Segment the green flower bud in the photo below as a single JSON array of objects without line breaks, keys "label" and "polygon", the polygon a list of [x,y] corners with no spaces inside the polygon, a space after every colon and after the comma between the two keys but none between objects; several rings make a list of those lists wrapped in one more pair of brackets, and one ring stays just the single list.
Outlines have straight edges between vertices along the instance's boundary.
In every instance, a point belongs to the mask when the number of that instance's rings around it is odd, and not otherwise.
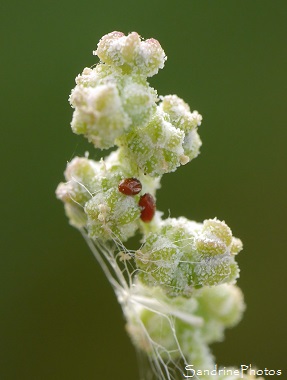
[{"label": "green flower bud", "polygon": [[232,239],[232,243],[230,249],[231,253],[235,255],[237,254],[243,249],[243,245],[241,240],[237,238],[233,237]]},{"label": "green flower bud", "polygon": [[111,83],[116,83],[122,79],[121,75],[111,67],[107,65],[98,63],[94,68],[85,68],[82,73],[76,77],[76,84],[83,87],[97,87],[95,86]]},{"label": "green flower bud", "polygon": [[80,229],[86,225],[87,221],[87,217],[84,211],[83,207],[75,203],[70,203],[68,202],[64,204],[65,213],[69,220],[69,223],[74,227]]},{"label": "green flower bud", "polygon": [[136,73],[148,77],[155,75],[158,71],[158,69],[163,68],[166,59],[165,54],[158,41],[154,39],[150,39],[145,41],[141,41],[140,37],[135,31],[126,36],[120,32],[112,32],[102,37],[94,54],[98,55],[102,62],[120,68],[124,74]]},{"label": "green flower bud", "polygon": [[232,327],[236,325],[241,319],[245,308],[242,291],[237,286],[230,284],[223,284],[213,287],[205,287],[199,291],[197,299],[199,303],[202,314],[203,313],[209,314],[212,318],[216,319],[222,323],[226,327]]},{"label": "green flower bud", "polygon": [[56,193],[57,198],[63,201],[65,205],[65,211],[72,225],[78,228],[83,227],[86,223],[86,216],[84,212],[84,206],[85,204],[99,188],[99,184],[97,178],[100,172],[100,165],[94,161],[86,158],[75,157],[70,163],[68,163],[64,174],[67,182],[65,183],[60,183],[57,188]]},{"label": "green flower bud", "polygon": [[129,76],[125,76],[121,84],[121,98],[124,110],[132,121],[132,125],[137,127],[144,126],[147,124],[154,113],[156,109],[157,93],[154,89],[149,86],[147,82],[134,77]]},{"label": "green flower bud", "polygon": [[193,129],[185,135],[183,146],[184,151],[184,155],[188,158],[188,162],[195,158],[199,155],[199,151],[202,144],[201,140],[198,133],[196,129]]},{"label": "green flower bud", "polygon": [[161,222],[159,230],[148,235],[142,248],[136,252],[136,263],[140,270],[139,277],[143,283],[152,286],[162,286],[166,293],[171,296],[181,295],[190,296],[195,288],[215,285],[227,282],[234,282],[240,273],[237,264],[234,260],[234,255],[230,251],[232,240],[231,232],[225,223],[217,220],[207,220],[202,224],[191,222],[184,218],[174,219],[170,218]]},{"label": "green flower bud", "polygon": [[146,287],[137,281],[132,296],[133,303],[129,305],[125,310],[125,314],[127,319],[127,330],[135,346],[146,352],[152,359],[155,355],[155,347],[161,348],[156,352],[163,360],[172,359],[179,359],[183,353],[187,360],[202,368],[208,368],[212,366],[213,362],[210,352],[200,333],[203,320],[195,316],[198,306],[198,301],[194,298],[187,299],[183,297],[170,298],[165,295],[160,287],[152,288]]},{"label": "green flower bud", "polygon": [[232,234],[230,228],[224,223],[216,219],[208,220],[204,221],[202,229],[200,234],[196,237],[195,244],[197,249],[203,254],[212,256],[219,255],[223,255],[228,249],[231,244],[232,240]]},{"label": "green flower bud", "polygon": [[215,219],[204,220],[202,231],[202,235],[207,237],[207,239],[218,239],[224,243],[226,247],[229,247],[232,241],[232,233],[230,229],[225,223],[224,221],[219,221],[219,220],[215,218]]},{"label": "green flower bud", "polygon": [[178,166],[185,163],[185,159],[186,157],[183,150],[184,132],[179,129],[172,126],[165,118],[165,114],[157,110],[157,112],[150,122],[144,128],[135,128],[125,136],[121,143],[126,150],[126,156],[136,163],[140,170],[152,176],[159,176],[168,172],[175,171]]},{"label": "green flower bud", "polygon": [[169,95],[167,96],[161,97],[162,101],[160,105],[161,109],[165,112],[170,116],[170,121],[175,127],[179,128],[187,133],[201,125],[202,120],[202,116],[196,111],[190,112],[190,108],[188,104],[183,101],[182,99],[175,95]]},{"label": "green flower bud", "polygon": [[100,85],[96,87],[89,87],[77,86],[72,92],[70,98],[71,105],[75,107],[75,111],[73,115],[71,126],[74,133],[80,134],[84,134],[95,146],[102,149],[114,146],[116,138],[123,134],[125,130],[132,124],[130,119],[123,109],[122,104],[118,90],[115,84],[110,83],[105,85]]},{"label": "green flower bud", "polygon": [[120,239],[121,241],[125,241],[130,237],[134,235],[139,225],[140,209],[138,205],[139,196],[135,196],[133,197],[124,195],[119,192],[117,187],[111,187],[107,191],[98,193],[85,204],[85,212],[87,215],[87,226],[89,233],[89,235],[93,240],[98,238],[104,241],[116,238]]},{"label": "green flower bud", "polygon": [[200,229],[200,224],[193,223],[184,218],[174,219],[170,218],[161,222],[160,227],[157,231],[149,234],[146,238],[143,246],[140,250],[136,252],[136,262],[139,269],[139,277],[142,282],[150,286],[162,286],[167,294],[174,296],[178,294],[184,294],[190,291],[188,284],[190,276],[190,272],[186,274],[179,270],[183,256],[186,251],[192,252],[192,247],[191,240],[193,237],[187,232],[187,226],[192,229],[192,227]]},{"label": "green flower bud", "polygon": [[160,107],[163,111],[169,115],[170,120],[171,124],[185,132],[184,142],[183,144],[184,154],[186,157],[186,162],[188,162],[194,158],[198,156],[200,148],[202,144],[199,136],[197,132],[197,127],[201,125],[202,120],[202,116],[196,111],[190,112],[189,105],[180,98],[175,95],[170,95],[161,97],[162,101]]}]

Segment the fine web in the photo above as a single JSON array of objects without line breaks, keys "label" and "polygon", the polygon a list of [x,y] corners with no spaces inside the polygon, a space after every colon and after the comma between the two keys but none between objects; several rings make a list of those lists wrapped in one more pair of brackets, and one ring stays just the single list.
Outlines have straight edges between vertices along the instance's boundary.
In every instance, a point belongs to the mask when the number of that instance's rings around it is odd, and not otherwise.
[{"label": "fine web", "polygon": [[[183,352],[177,336],[176,325],[176,317],[192,326],[200,326],[202,322],[201,318],[189,314],[178,310],[170,305],[156,298],[149,294],[141,294],[136,292],[137,286],[136,279],[137,275],[141,270],[136,267],[133,259],[135,251],[129,250],[117,236],[106,226],[108,232],[110,236],[110,241],[104,242],[99,239],[93,239],[89,237],[88,231],[85,227],[80,229],[81,233],[112,287],[119,303],[122,309],[128,323],[131,315],[134,323],[140,331],[135,334],[140,334],[145,343],[148,353],[135,345],[139,366],[140,380],[177,380],[185,378],[185,366],[191,364]],[[152,338],[147,328],[141,318],[141,313],[144,309],[165,320],[169,329],[168,333],[173,339],[173,350],[169,349]],[[73,177],[69,182],[75,183],[84,189],[91,198],[96,195],[88,189],[82,182]],[[70,199],[80,207],[85,208],[75,200],[70,193]],[[190,239],[183,239],[179,241],[190,245]],[[192,378],[199,379],[195,374]],[[140,249],[139,248],[138,253],[140,257]]]},{"label": "fine web", "polygon": [[[140,380],[176,380],[184,378],[185,366],[191,364],[184,354],[178,340],[175,321],[179,318],[193,326],[200,325],[202,321],[198,317],[185,313],[180,312],[175,308],[146,294],[142,295],[135,291],[137,285],[135,281],[138,270],[135,266],[133,259],[134,251],[128,250],[118,237],[111,233],[111,241],[105,243],[99,240],[90,238],[87,231],[84,227],[81,232],[90,249],[104,272],[116,295],[117,299],[121,306],[125,317],[128,322],[131,315],[134,323],[140,331],[140,335],[148,348],[148,353],[144,352],[141,348],[136,347],[138,359],[140,375]],[[174,339],[173,349],[169,350],[161,344],[152,338],[140,316],[143,310],[151,312],[165,320],[169,329],[169,334]],[[197,380],[197,375],[193,377]]]}]

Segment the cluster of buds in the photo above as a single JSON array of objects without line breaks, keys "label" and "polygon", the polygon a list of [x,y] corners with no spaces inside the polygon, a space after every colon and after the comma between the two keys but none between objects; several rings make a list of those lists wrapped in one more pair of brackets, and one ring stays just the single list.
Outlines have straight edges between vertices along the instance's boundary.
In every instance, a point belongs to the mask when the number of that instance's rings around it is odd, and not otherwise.
[{"label": "cluster of buds", "polygon": [[[127,313],[127,330],[135,344],[147,353],[152,353],[154,342],[161,347],[164,347],[163,357],[177,356],[177,346],[179,345],[188,363],[192,363],[195,367],[208,369],[213,367],[213,357],[207,345],[222,340],[224,336],[224,329],[228,327],[232,327],[240,321],[245,307],[241,290],[234,285],[228,284],[223,284],[212,287],[205,287],[194,291],[193,296],[190,298],[179,296],[171,298],[167,296],[160,287],[148,287],[137,282],[134,298],[139,295],[144,296],[148,299],[153,299],[160,300],[161,304],[161,309],[156,313],[145,307],[138,307],[135,315],[133,308],[128,309]],[[166,316],[167,312],[173,316],[174,328],[177,332],[176,336],[170,335],[170,321]],[[141,324],[145,325],[145,330],[141,329]],[[148,336],[145,331],[149,332]]]},{"label": "cluster of buds", "polygon": [[99,161],[77,157],[68,163],[65,173],[65,182],[59,184],[55,195],[64,203],[66,213],[72,225],[86,233],[93,242],[125,242],[139,231],[143,235],[141,248],[125,256],[134,258],[133,279],[128,302],[126,296],[120,298],[127,321],[127,329],[135,345],[153,357],[154,345],[161,347],[161,360],[168,360],[182,354],[198,368],[210,367],[215,363],[207,345],[223,338],[225,328],[235,325],[241,318],[244,308],[243,295],[235,284],[240,272],[234,257],[242,248],[242,242],[234,237],[225,222],[214,219],[206,220],[202,223],[197,223],[182,217],[162,219],[162,213],[156,210],[156,192],[163,174],[174,171],[181,165],[185,165],[199,154],[201,143],[197,130],[203,118],[197,111],[191,111],[187,103],[176,95],[158,96],[157,91],[148,84],[147,78],[153,76],[164,66],[166,55],[156,39],[143,40],[134,32],[128,35],[118,32],[111,32],[101,39],[95,52],[101,61],[93,68],[86,68],[76,79],[76,86],[72,91],[69,99],[74,111],[71,127],[74,133],[84,135],[96,148],[105,149],[115,147],[113,152]]},{"label": "cluster of buds", "polygon": [[171,296],[181,295],[190,296],[194,290],[206,286],[211,286],[226,283],[234,283],[239,274],[238,264],[235,261],[235,255],[243,248],[240,240],[233,237],[230,228],[223,222],[216,219],[210,220],[205,220],[203,224],[192,222],[182,217],[178,219],[170,218],[161,222],[159,229],[155,232],[148,235],[142,248],[136,252],[136,260],[138,268],[140,268],[139,277],[144,284],[151,286],[160,286]]},{"label": "cluster of buds", "polygon": [[[155,204],[154,197],[156,189],[159,187],[159,179],[141,175],[137,183],[140,187],[140,191],[131,190],[131,181],[128,185],[127,179],[131,179],[131,169],[127,161],[120,156],[120,151],[118,150],[111,154],[104,160],[97,162],[93,160],[86,158],[75,157],[67,166],[65,173],[66,182],[60,183],[56,191],[57,197],[64,202],[66,213],[69,218],[72,225],[78,228],[87,228],[91,238],[106,241],[115,238],[125,241],[132,236],[141,226],[142,222],[150,222],[153,218],[155,211]],[[128,195],[128,188],[135,193]],[[143,190],[146,192],[142,195],[138,194]],[[152,202],[148,202],[147,196]]]},{"label": "cluster of buds", "polygon": [[[78,134],[83,134],[95,147],[103,149],[118,146],[116,150],[99,163],[87,158],[76,158],[68,164],[65,174],[66,182],[60,184],[57,190],[57,197],[65,203],[65,209],[71,224],[79,228],[86,227],[91,238],[106,240],[116,237],[124,242],[139,230],[143,231],[147,229],[141,222],[149,223],[154,220],[155,210],[155,192],[159,186],[161,175],[174,170],[181,164],[185,164],[198,155],[201,143],[197,130],[202,118],[197,111],[191,112],[188,105],[175,95],[158,97],[156,90],[149,86],[147,79],[157,73],[164,65],[166,58],[164,51],[156,39],[141,40],[140,36],[134,32],[126,36],[122,33],[112,31],[101,39],[95,52],[102,61],[93,68],[85,68],[82,74],[76,78],[76,87],[71,91],[70,104],[75,108],[71,125],[73,131]],[[139,197],[136,192],[133,197],[125,197],[125,192],[118,186],[123,180],[136,178],[142,184],[143,194]]]},{"label": "cluster of buds", "polygon": [[101,39],[95,52],[99,57],[101,61],[94,69],[85,68],[82,74],[76,78],[76,86],[70,96],[70,103],[75,109],[72,122],[72,129],[75,133],[85,135],[95,147],[103,149],[118,146],[129,161],[134,162],[140,170],[151,176],[156,177],[168,172],[174,171],[180,164],[185,164],[198,155],[201,142],[196,129],[201,123],[202,117],[195,111],[191,113],[188,105],[181,99],[174,95],[159,98],[155,89],[149,86],[147,79],[157,73],[159,69],[163,68],[166,57],[164,52],[159,43],[154,39],[142,41],[138,34],[134,32],[126,36],[118,32],[112,32]]}]

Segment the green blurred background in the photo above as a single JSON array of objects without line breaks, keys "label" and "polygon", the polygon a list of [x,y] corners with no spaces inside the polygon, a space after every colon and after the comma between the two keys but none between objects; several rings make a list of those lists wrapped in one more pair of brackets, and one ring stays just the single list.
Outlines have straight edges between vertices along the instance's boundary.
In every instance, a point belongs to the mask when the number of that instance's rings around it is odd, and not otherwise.
[{"label": "green blurred background", "polygon": [[216,216],[230,224],[235,235],[243,240],[245,248],[239,257],[241,276],[239,283],[244,292],[248,307],[244,318],[239,326],[227,332],[225,342],[212,346],[219,365],[256,364],[259,368],[286,369],[286,269],[287,265],[286,196],[287,133],[286,124],[287,0],[219,0],[215,1],[197,0],[93,1],[89,0],[35,1],[7,0],[1,3],[1,156],[1,198],[2,202],[0,292],[0,380],[82,380],[115,378],[129,380],[138,379],[135,351],[125,333],[121,311],[107,281],[79,233],[68,225],[61,203],[55,199],[54,190],[62,179],[66,162],[92,148],[82,137],[73,135],[68,127],[73,113],[67,101],[75,77],[85,67],[98,62],[92,54],[100,37],[113,30],[136,31],[146,38],[154,37],[159,40],[168,57],[165,69],[149,81],[162,94],[176,93],[203,115],[204,121],[200,129],[203,145],[200,156],[190,164],[165,177],[158,195],[158,208],[174,216],[184,215],[197,221]]}]

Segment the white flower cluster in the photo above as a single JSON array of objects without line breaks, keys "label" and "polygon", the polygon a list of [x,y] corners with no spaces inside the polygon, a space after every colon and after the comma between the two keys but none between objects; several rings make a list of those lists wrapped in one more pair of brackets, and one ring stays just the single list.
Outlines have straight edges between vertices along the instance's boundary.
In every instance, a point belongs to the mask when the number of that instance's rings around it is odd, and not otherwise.
[{"label": "white flower cluster", "polygon": [[150,286],[160,286],[164,289],[166,293],[172,296],[181,295],[190,296],[195,289],[205,286],[211,286],[223,283],[233,283],[239,275],[239,269],[234,257],[242,248],[242,244],[240,240],[233,237],[230,228],[223,222],[216,219],[210,220],[205,220],[203,224],[192,222],[183,217],[178,219],[169,218],[161,222],[157,231],[148,235],[142,248],[136,252],[136,262],[139,269],[140,269],[139,276],[142,282]]},{"label": "white flower cluster", "polygon": [[131,196],[127,196],[119,191],[119,184],[122,179],[132,177],[134,168],[120,154],[119,149],[108,156],[106,159],[99,162],[86,158],[76,157],[68,164],[65,173],[66,182],[59,184],[56,193],[57,197],[64,202],[66,213],[69,218],[72,225],[78,228],[87,228],[91,238],[106,241],[115,238],[125,241],[130,237],[134,235],[137,229],[141,228],[142,224],[140,219],[141,211],[139,204],[140,194],[148,193],[155,197],[155,192],[159,185],[159,178],[154,178],[143,175],[139,176],[142,186],[142,190],[139,195]]},{"label": "white flower cluster", "polygon": [[[65,182],[60,183],[56,191],[57,197],[64,203],[66,213],[72,225],[81,230],[114,288],[127,320],[127,329],[135,345],[149,355],[152,366],[159,379],[170,379],[169,366],[179,360],[185,363],[190,362],[196,368],[211,368],[215,363],[208,346],[209,344],[223,339],[225,328],[234,326],[241,318],[244,308],[243,295],[235,284],[240,272],[234,257],[242,250],[242,242],[233,236],[226,223],[215,218],[198,223],[182,218],[168,218],[162,221],[162,213],[156,210],[156,191],[160,186],[161,176],[189,162],[198,155],[201,143],[197,130],[202,121],[202,116],[196,111],[191,111],[187,103],[175,95],[158,96],[156,90],[149,86],[147,79],[157,73],[164,65],[166,56],[158,41],[151,39],[144,41],[135,31],[126,36],[119,32],[112,32],[103,37],[94,53],[100,58],[100,63],[93,68],[86,68],[76,79],[76,86],[72,91],[69,99],[74,111],[71,127],[75,133],[84,135],[97,148],[104,149],[116,146],[116,150],[98,162],[88,158],[75,157],[67,166],[65,173]],[[138,230],[142,234],[141,247],[135,251],[130,251],[122,244],[135,235]],[[100,256],[99,251],[112,269],[110,273]],[[121,273],[124,264],[125,275]]]},{"label": "white flower cluster", "polygon": [[181,164],[185,164],[198,155],[201,142],[196,129],[201,123],[202,118],[197,111],[191,113],[188,105],[181,99],[174,95],[162,97],[160,104],[156,90],[149,86],[147,78],[157,73],[159,69],[163,68],[166,57],[164,52],[159,43],[154,38],[143,41],[137,33],[133,32],[127,36],[118,32],[113,32],[103,37],[98,44],[98,48],[94,53],[98,55],[101,61],[94,69],[85,68],[82,74],[76,78],[76,86],[70,96],[70,103],[75,109],[71,126],[75,133],[85,135],[94,146],[101,149],[119,146],[130,160],[136,162],[140,170],[152,176],[159,176],[165,173],[173,171]]}]

